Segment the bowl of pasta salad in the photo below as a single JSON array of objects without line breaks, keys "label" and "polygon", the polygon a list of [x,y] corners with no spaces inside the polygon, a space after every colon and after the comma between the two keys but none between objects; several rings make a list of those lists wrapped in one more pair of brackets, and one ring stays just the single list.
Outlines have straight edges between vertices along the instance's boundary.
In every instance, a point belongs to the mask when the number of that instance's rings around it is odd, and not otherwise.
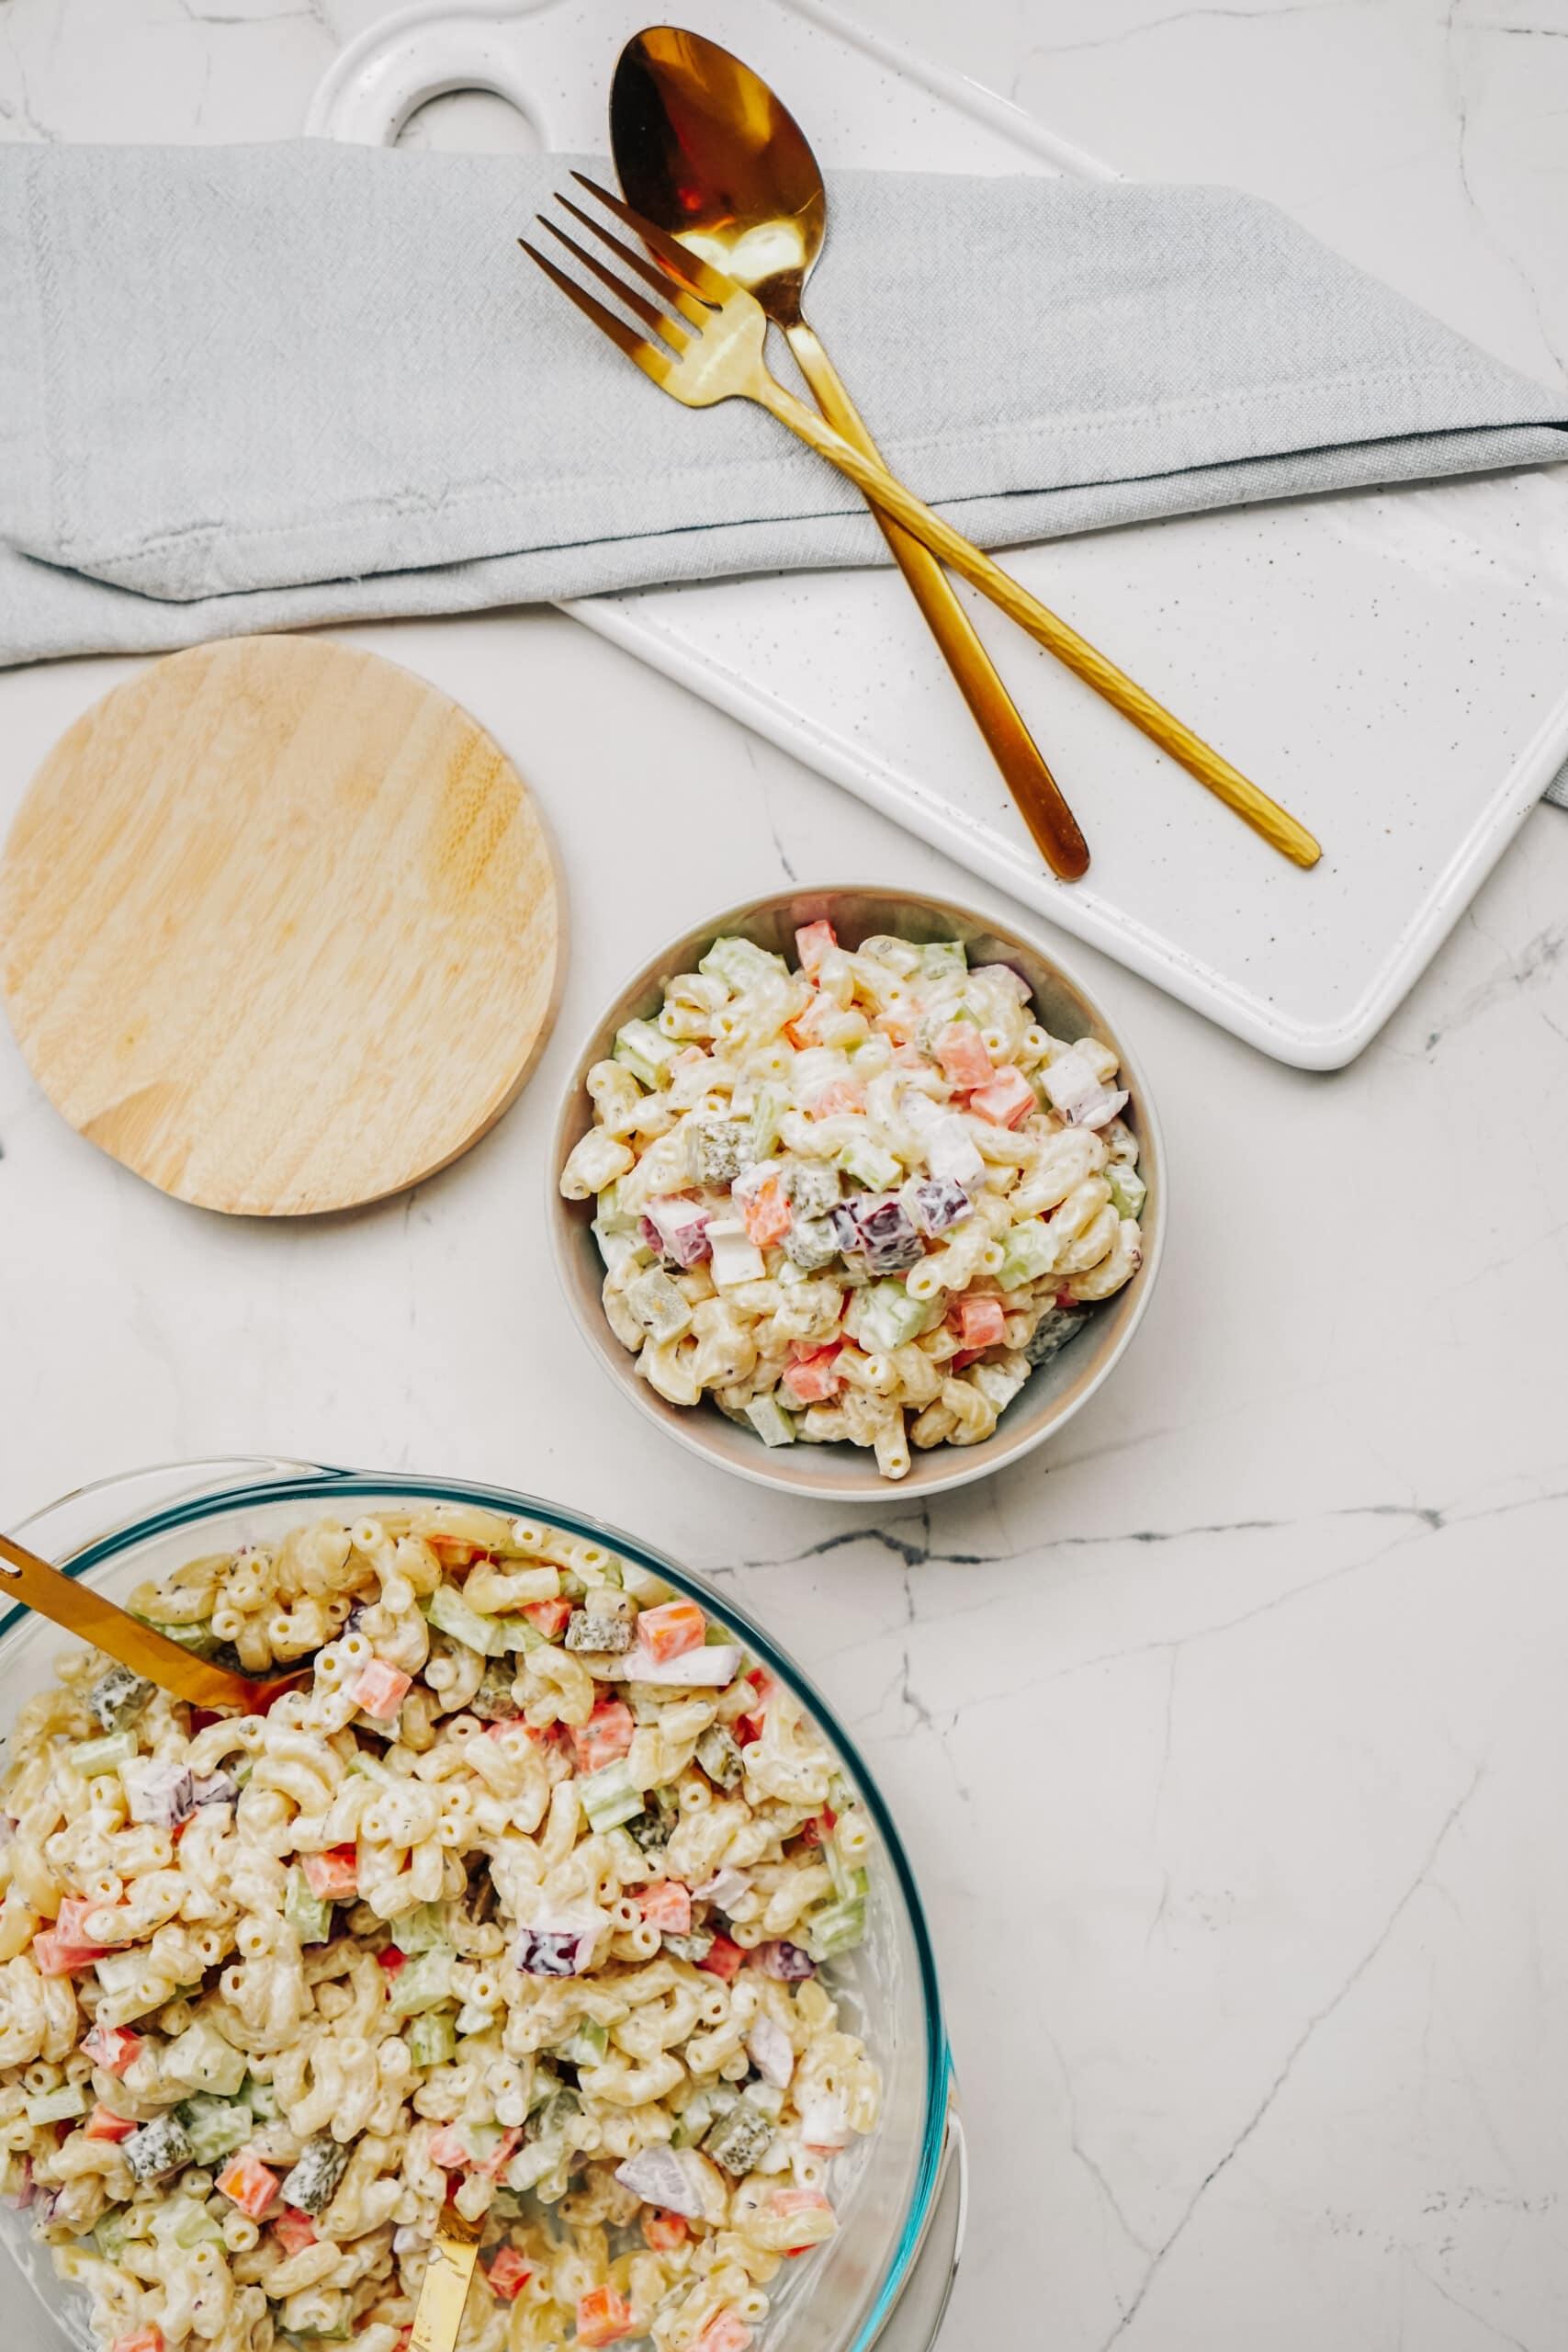
[{"label": "bowl of pasta salad", "polygon": [[694,1451],[763,1485],[833,1499],[881,1499],[894,1481],[928,1494],[987,1475],[1051,1436],[1097,1391],[1130,1342],[1151,1293],[1164,1236],[1160,1141],[1146,1081],[1105,1016],[1071,975],[1026,935],[943,899],[851,888],[796,889],[739,907],[690,933],[641,968],[596,1024],[570,1084],[552,1153],[550,1216],[558,1268],[579,1325],[604,1367],[643,1410]]},{"label": "bowl of pasta salad", "polygon": [[459,2344],[468,2352],[560,2352],[619,2343],[657,2352],[889,2352],[931,2267],[950,2143],[950,2071],[930,1940],[898,1835],[856,1754],[786,1654],[695,1578],[630,1539],[516,1493],[434,1480],[246,1463],[178,1469],[86,1492],[35,1525],[28,1539],[193,1649],[254,1666],[312,1657],[313,1676],[258,1718],[195,1711],[19,1609],[0,1623],[0,2193],[6,2243],[39,2299],[28,2342],[107,2352],[268,2352],[273,2346],[402,2352],[445,2200],[479,2233]]}]

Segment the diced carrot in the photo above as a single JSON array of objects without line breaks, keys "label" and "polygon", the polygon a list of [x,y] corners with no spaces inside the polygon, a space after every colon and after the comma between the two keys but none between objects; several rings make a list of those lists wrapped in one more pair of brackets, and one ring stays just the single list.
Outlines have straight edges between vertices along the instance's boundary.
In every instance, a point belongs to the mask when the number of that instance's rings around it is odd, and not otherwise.
[{"label": "diced carrot", "polygon": [[791,1227],[793,1211],[777,1179],[770,1177],[743,1197],[741,1204],[743,1221],[748,1237],[760,1248],[765,1249],[782,1242]]},{"label": "diced carrot", "polygon": [[296,2207],[286,2207],[283,2212],[272,2224],[273,2234],[288,2256],[291,2257],[319,2240],[312,2218]]},{"label": "diced carrot", "polygon": [[689,2233],[686,2218],[674,2212],[654,2208],[644,2208],[640,2221],[641,2232],[647,2245],[653,2252],[671,2252],[684,2243]]},{"label": "diced carrot", "polygon": [[407,1956],[397,1945],[389,1943],[376,1954],[377,1964],[389,1976],[395,1976],[407,1963]]},{"label": "diced carrot", "polygon": [[949,1319],[955,1322],[964,1349],[984,1349],[999,1343],[1004,1339],[1005,1311],[999,1299],[987,1295],[962,1295],[955,1302]]},{"label": "diced carrot", "polygon": [[359,1707],[378,1721],[389,1721],[396,1714],[413,1679],[385,1659],[375,1656],[363,1669],[350,1687],[348,1694]]},{"label": "diced carrot", "polygon": [[567,1599],[557,1598],[524,1604],[520,1613],[552,1643],[558,1640],[570,1619],[573,1604]]},{"label": "diced carrot", "polygon": [[592,1772],[626,1755],[632,1744],[636,1727],[631,1711],[622,1700],[596,1700],[587,1724],[570,1727],[570,1734],[576,1763],[581,1771]]},{"label": "diced carrot", "polygon": [[836,933],[831,923],[823,918],[796,929],[795,935],[795,949],[801,968],[809,973],[817,970],[828,953],[838,944]]},{"label": "diced carrot", "polygon": [[836,1080],[826,1086],[806,1108],[813,1117],[819,1118],[861,1112],[864,1106],[864,1097],[858,1088],[847,1081]]},{"label": "diced carrot", "polygon": [[996,1072],[988,1083],[976,1086],[967,1098],[968,1110],[1000,1127],[1017,1127],[1038,1105],[1034,1091],[1021,1071],[1010,1066]]},{"label": "diced carrot", "polygon": [[[135,1939],[135,1927],[130,1906],[104,1905],[75,1897],[66,1897],[62,1901],[55,1928],[65,1943],[85,1948],[96,1942],[101,1945],[118,1945]],[[86,1923],[87,1916],[94,1911],[108,1911],[111,1916],[111,1932],[96,1938],[87,1933]],[[122,1911],[126,1924],[121,1931],[116,1931],[113,1913]]]},{"label": "diced carrot", "polygon": [[473,2158],[467,2143],[457,2126],[447,2123],[431,2140],[429,2152],[432,2162],[444,2170],[466,2168],[472,2165]]},{"label": "diced carrot", "polygon": [[95,2064],[118,2077],[124,2075],[142,2047],[141,2037],[121,2027],[96,2025],[84,2039],[81,2047]]},{"label": "diced carrot", "polygon": [[721,1934],[716,1934],[711,1949],[697,1964],[702,1970],[715,1974],[726,1982],[732,1980],[743,1964],[745,1954],[741,1947]]},{"label": "diced carrot", "polygon": [[836,1359],[840,1351],[840,1342],[794,1361],[786,1366],[781,1377],[781,1385],[795,1403],[802,1405],[826,1400],[835,1395],[842,1383],[842,1377],[836,1366]]},{"label": "diced carrot", "polygon": [[954,1020],[937,1033],[932,1047],[945,1078],[953,1087],[964,1091],[987,1086],[995,1073],[980,1030],[973,1022]]},{"label": "diced carrot", "polygon": [[658,1662],[671,1660],[703,1645],[706,1631],[706,1618],[701,1608],[690,1599],[679,1598],[639,1613],[637,1627],[639,1642]]},{"label": "diced carrot", "polygon": [[72,1943],[55,1930],[47,1928],[34,1935],[29,1954],[44,1976],[63,1976],[79,1973],[105,1955],[108,1948],[100,1946],[84,1946]]},{"label": "diced carrot", "polygon": [[612,2286],[597,2286],[578,2299],[576,2309],[576,2333],[578,2344],[587,2346],[604,2346],[631,2333],[633,2320],[631,2307]]},{"label": "diced carrot", "polygon": [[491,2290],[501,2300],[513,2301],[533,2273],[515,2248],[504,2244],[498,2251],[490,2265],[486,2275]]},{"label": "diced carrot", "polygon": [[164,2339],[162,2329],[157,2324],[150,2324],[114,2340],[109,2352],[164,2352]]},{"label": "diced carrot", "polygon": [[277,2196],[280,2176],[253,2154],[243,2150],[234,2155],[218,2177],[215,2184],[218,2189],[252,2219],[259,2219]]},{"label": "diced carrot", "polygon": [[693,2352],[747,2352],[753,2341],[752,2331],[734,2312],[720,2312],[710,2322],[693,2347]]},{"label": "diced carrot", "polygon": [[690,1932],[692,1920],[692,1899],[689,1888],[678,1881],[665,1880],[649,1886],[637,1898],[643,1918],[663,1932],[684,1936]]},{"label": "diced carrot", "polygon": [[117,2143],[127,2139],[140,2128],[134,2120],[122,2117],[100,2103],[96,2103],[84,2129],[85,2138]]},{"label": "diced carrot", "polygon": [[299,1858],[304,1875],[311,1892],[319,1897],[335,1901],[352,1898],[357,1892],[357,1852],[355,1845],[344,1844],[320,1853],[305,1854]]}]

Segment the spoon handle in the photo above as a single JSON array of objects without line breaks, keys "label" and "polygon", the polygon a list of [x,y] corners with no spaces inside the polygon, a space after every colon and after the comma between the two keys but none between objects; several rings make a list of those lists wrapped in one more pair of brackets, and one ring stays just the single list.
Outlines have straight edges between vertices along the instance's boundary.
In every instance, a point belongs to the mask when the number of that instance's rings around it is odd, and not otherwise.
[{"label": "spoon handle", "polygon": [[[940,561],[913,536],[874,505],[875,517],[923,616],[1041,853],[1058,877],[1075,881],[1087,870],[1090,855],[1078,825]],[[787,342],[825,418],[843,438],[867,457],[881,461],[874,441],[815,331],[801,318],[784,328]]]},{"label": "spoon handle", "polygon": [[915,496],[877,461],[865,456],[773,377],[760,359],[743,391],[851,479],[873,503],[885,509],[979,590],[1293,864],[1310,869],[1322,855],[1321,846],[1307,829],[1030,592]]}]

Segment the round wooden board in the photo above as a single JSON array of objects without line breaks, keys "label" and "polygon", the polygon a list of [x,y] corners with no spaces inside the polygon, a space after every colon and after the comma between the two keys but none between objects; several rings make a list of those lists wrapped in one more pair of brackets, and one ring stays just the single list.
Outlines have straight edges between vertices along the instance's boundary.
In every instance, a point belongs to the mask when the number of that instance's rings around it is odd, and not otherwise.
[{"label": "round wooden board", "polygon": [[159,662],[105,697],[62,737],[28,788],[0,865],[0,984],[21,1048],[44,1091],[72,1125],[138,1173],[182,1200],[226,1212],[276,1216],[342,1209],[403,1189],[452,1160],[486,1131],[514,1100],[553,1021],[564,941],[561,891],[537,809],[513,765],[472,718],[428,684],[381,658],[318,638],[260,637],[200,647]]}]

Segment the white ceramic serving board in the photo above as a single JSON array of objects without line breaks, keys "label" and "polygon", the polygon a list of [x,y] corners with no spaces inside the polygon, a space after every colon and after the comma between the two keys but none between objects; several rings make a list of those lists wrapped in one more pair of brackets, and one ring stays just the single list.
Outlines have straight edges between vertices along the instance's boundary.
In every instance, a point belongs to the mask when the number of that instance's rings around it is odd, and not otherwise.
[{"label": "white ceramic serving board", "polygon": [[[1313,827],[1326,853],[1310,876],[1290,867],[1083,687],[982,604],[987,639],[1082,821],[1094,855],[1089,879],[1067,888],[1046,875],[898,578],[873,571],[755,577],[576,602],[576,616],[717,704],[1024,902],[1278,1058],[1307,1068],[1339,1068],[1364,1047],[1418,975],[1568,753],[1568,468],[1260,506],[1105,532],[1012,551],[1005,560],[1022,580]],[[678,19],[735,48],[779,88],[828,165],[1112,176],[1000,98],[928,66],[809,0],[681,0]],[[532,6],[418,6],[375,27],[341,54],[317,91],[310,129],[370,143],[392,140],[418,105],[448,89],[490,88],[520,107],[547,147],[604,152],[605,99],[618,48],[650,17],[649,0],[543,0]]]}]

